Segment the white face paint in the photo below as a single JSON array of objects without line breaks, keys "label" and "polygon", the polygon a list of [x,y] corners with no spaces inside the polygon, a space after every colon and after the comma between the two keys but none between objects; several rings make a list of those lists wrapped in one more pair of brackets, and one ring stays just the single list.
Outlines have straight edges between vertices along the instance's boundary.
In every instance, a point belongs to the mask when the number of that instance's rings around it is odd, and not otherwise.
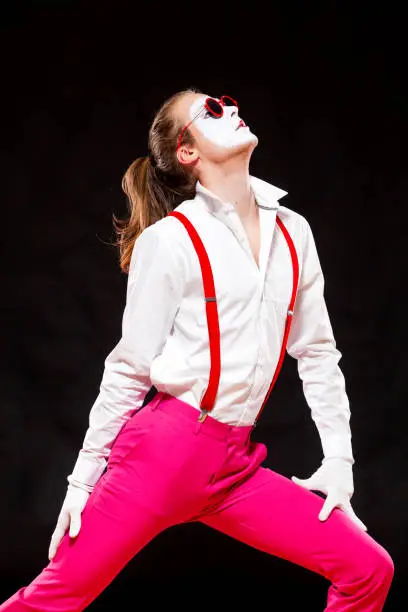
[{"label": "white face paint", "polygon": [[204,107],[205,100],[208,96],[205,95],[195,100],[190,107],[190,120],[194,120],[194,126],[210,141],[215,145],[226,148],[231,148],[253,142],[257,142],[257,138],[250,130],[239,116],[237,107],[233,106],[223,106],[223,116],[215,119]]}]

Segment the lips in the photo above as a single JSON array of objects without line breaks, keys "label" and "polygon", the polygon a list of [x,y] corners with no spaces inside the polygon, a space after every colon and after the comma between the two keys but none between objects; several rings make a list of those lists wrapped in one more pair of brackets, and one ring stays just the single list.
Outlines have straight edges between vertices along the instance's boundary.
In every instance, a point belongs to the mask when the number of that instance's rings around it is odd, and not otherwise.
[{"label": "lips", "polygon": [[246,127],[246,126],[245,122],[241,119],[236,129],[237,130],[242,127]]}]

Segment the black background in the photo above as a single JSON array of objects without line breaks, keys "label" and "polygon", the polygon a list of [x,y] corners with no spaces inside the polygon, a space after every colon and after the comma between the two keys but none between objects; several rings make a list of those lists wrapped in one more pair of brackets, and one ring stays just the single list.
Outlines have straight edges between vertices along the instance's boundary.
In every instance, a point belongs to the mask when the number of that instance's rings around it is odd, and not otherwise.
[{"label": "black background", "polygon": [[[215,97],[226,93],[239,100],[242,116],[261,140],[251,162],[251,173],[290,192],[280,203],[303,214],[312,226],[326,281],[325,292],[352,411],[355,492],[351,503],[371,535],[389,551],[395,563],[395,576],[385,610],[405,610],[407,524],[406,441],[406,215],[407,191],[406,152],[406,50],[403,18],[391,3],[282,2],[237,4],[203,2],[166,3],[54,1],[1,5],[2,130],[0,167],[2,171],[2,315],[1,472],[1,601],[28,582],[47,564],[48,545],[66,489],[66,476],[72,469],[88,424],[89,409],[97,394],[105,357],[119,338],[127,277],[119,269],[112,241],[112,212],[123,217],[127,208],[119,182],[130,161],[147,153],[147,129],[160,104],[176,91],[192,85]],[[167,603],[188,606],[222,601],[236,605],[244,595],[270,609],[323,610],[329,582],[305,569],[257,551],[197,524],[170,528],[141,551],[90,607],[105,611],[125,601],[138,606],[142,595],[154,603],[167,592]],[[322,459],[319,439],[303,395],[294,360],[288,357],[254,437],[268,444],[267,466],[287,476],[309,477]]]}]

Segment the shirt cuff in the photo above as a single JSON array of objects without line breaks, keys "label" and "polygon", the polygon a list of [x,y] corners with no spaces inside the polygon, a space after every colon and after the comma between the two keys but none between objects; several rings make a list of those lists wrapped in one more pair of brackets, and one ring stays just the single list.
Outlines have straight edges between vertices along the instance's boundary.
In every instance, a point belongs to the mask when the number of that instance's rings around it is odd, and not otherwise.
[{"label": "shirt cuff", "polygon": [[351,435],[325,434],[324,436],[320,436],[323,450],[324,459],[339,458],[347,460],[352,464],[354,464],[354,460],[351,441]]},{"label": "shirt cuff", "polygon": [[67,478],[68,482],[77,486],[84,485],[82,488],[86,490],[92,489],[98,481],[106,467],[106,460],[102,458],[92,457],[81,450],[79,454],[72,473]]}]

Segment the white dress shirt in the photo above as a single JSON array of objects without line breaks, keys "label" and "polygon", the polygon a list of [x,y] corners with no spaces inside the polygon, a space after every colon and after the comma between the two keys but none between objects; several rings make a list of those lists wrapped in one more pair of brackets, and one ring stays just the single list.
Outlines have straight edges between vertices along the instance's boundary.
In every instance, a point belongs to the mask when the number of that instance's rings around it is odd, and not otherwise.
[{"label": "white dress shirt", "polygon": [[[233,203],[222,201],[198,182],[194,199],[182,201],[175,210],[184,214],[195,227],[205,247],[212,267],[217,299],[221,340],[221,373],[218,392],[211,416],[222,422],[237,426],[249,425],[254,422],[271,383],[280,354],[287,311],[291,295],[293,275],[289,247],[275,220],[278,213],[292,238],[299,258],[299,287],[286,351],[296,359],[305,397],[320,436],[324,457],[343,457],[353,461],[350,426],[350,412],[344,377],[338,365],[341,355],[336,345],[323,294],[324,280],[310,225],[303,216],[278,203],[286,192],[252,176],[251,184],[259,210],[261,234],[259,268],[253,256],[246,233]],[[202,275],[199,260],[190,237],[183,224],[175,217],[165,217],[144,230],[135,243],[130,264],[121,338],[106,359],[99,393],[90,411],[88,428],[73,471],[67,480],[91,490],[105,469],[112,443],[125,423],[141,406],[152,385],[192,405],[199,415],[200,401],[209,381],[210,354]]]}]

